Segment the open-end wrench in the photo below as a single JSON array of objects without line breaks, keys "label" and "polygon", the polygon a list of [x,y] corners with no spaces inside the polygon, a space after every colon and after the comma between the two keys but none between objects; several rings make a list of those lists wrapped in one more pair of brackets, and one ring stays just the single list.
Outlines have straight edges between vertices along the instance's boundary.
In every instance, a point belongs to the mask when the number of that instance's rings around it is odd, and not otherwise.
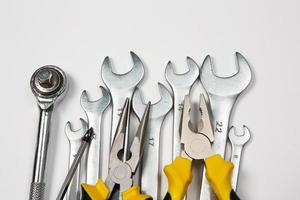
[{"label": "open-end wrench", "polygon": [[198,65],[194,62],[194,60],[189,57],[187,57],[187,62],[189,69],[188,71],[182,74],[176,74],[174,71],[171,61],[169,61],[166,67],[165,72],[165,77],[172,89],[173,93],[173,100],[174,104],[173,115],[173,139],[172,146],[173,144],[172,158],[174,159],[178,156],[180,155],[181,148],[180,139],[179,124],[180,126],[181,113],[183,105],[184,97],[189,94],[191,88],[198,77],[199,75],[199,69]]},{"label": "open-end wrench", "polygon": [[[145,193],[152,196],[153,199],[158,199],[159,181],[159,158],[160,136],[161,126],[166,115],[171,110],[173,105],[172,96],[165,86],[160,83],[158,83],[161,99],[156,103],[151,106],[149,120],[146,135],[144,154],[142,164],[141,189]],[[140,120],[145,109],[146,105],[143,101],[139,90],[137,89],[134,94],[132,101],[133,110]]]},{"label": "open-end wrench", "polygon": [[[80,122],[81,126],[80,129],[74,130],[73,129],[69,120],[66,124],[65,129],[65,133],[68,139],[69,143],[69,150],[70,148],[69,155],[69,170],[77,153],[80,147],[82,140],[88,129],[88,125],[86,121],[84,119],[80,118]],[[80,193],[79,191],[81,178],[80,180],[80,172],[81,164],[79,164],[78,168],[75,173],[71,183],[70,184],[66,197],[66,200],[76,200],[80,199]]]},{"label": "open-end wrench", "polygon": [[101,178],[101,169],[103,166],[101,161],[100,163],[100,156],[102,159],[101,148],[100,149],[101,141],[101,133],[100,129],[101,125],[102,114],[109,105],[111,100],[109,93],[104,87],[100,86],[102,94],[101,98],[95,101],[90,101],[85,90],[82,92],[81,99],[81,105],[85,112],[88,120],[89,128],[93,128],[95,134],[93,139],[90,144],[87,155],[86,178],[87,184],[96,184],[97,180]]},{"label": "open-end wrench", "polygon": [[47,152],[49,140],[49,131],[51,119],[54,103],[63,97],[67,88],[67,79],[65,73],[59,68],[55,66],[49,65],[40,68],[34,72],[31,78],[30,84],[32,91],[37,99],[37,103],[39,107],[40,111],[40,116],[39,120],[37,140],[35,153],[33,173],[29,199],[32,200],[44,200],[45,180],[45,171],[47,156]]},{"label": "open-end wrench", "polygon": [[[211,108],[214,120],[214,135],[215,139],[212,148],[215,153],[219,154],[224,157],[225,153],[228,133],[228,126],[232,109],[239,95],[246,89],[250,82],[252,76],[250,67],[248,63],[244,57],[240,53],[236,52],[236,63],[238,67],[238,72],[230,77],[220,77],[216,75],[213,71],[212,62],[211,57],[208,55],[205,59],[202,66],[200,74],[200,80],[207,92],[210,100]],[[200,198],[202,200],[206,200],[215,199],[214,195],[210,188],[205,176],[205,171],[204,169]]]},{"label": "open-end wrench", "polygon": [[243,132],[242,134],[238,134],[234,126],[231,127],[229,131],[229,139],[231,143],[231,161],[234,165],[234,170],[233,168],[231,183],[232,181],[232,189],[236,191],[238,180],[239,171],[241,158],[243,148],[245,144],[249,141],[251,136],[250,133],[249,129],[244,125],[243,128]]},{"label": "open-end wrench", "polygon": [[[110,58],[106,57],[103,62],[101,72],[103,81],[108,88],[111,94],[112,98],[112,123],[111,130],[110,141],[104,141],[102,149],[104,157],[103,158],[103,165],[104,167],[102,171],[103,178],[106,178],[108,171],[108,163],[109,157],[110,147],[114,139],[117,126],[122,109],[124,103],[127,98],[131,99],[134,91],[136,87],[140,82],[143,78],[144,74],[144,67],[142,62],[138,56],[134,52],[130,52],[131,57],[133,62],[133,66],[130,71],[124,74],[117,74],[112,71],[112,67],[111,65]],[[125,162],[125,158],[128,154],[127,152],[128,134],[126,134],[124,149],[125,150],[123,159]],[[131,105],[131,101],[130,102],[129,106]],[[128,131],[128,126],[127,127],[127,133]]]}]

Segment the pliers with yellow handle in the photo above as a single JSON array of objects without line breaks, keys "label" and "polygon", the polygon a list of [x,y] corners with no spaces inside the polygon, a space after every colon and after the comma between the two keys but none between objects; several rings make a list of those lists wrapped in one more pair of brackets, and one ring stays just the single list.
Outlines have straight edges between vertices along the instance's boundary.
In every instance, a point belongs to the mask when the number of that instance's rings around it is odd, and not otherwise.
[{"label": "pliers with yellow handle", "polygon": [[122,155],[124,149],[126,134],[127,119],[129,115],[129,99],[126,99],[118,125],[116,132],[116,135],[113,142],[109,158],[109,173],[104,183],[100,178],[95,185],[82,184],[82,200],[106,200],[111,197],[113,192],[116,185],[120,186],[120,193],[119,199],[126,200],[152,200],[151,196],[145,195],[140,193],[140,188],[136,185],[133,186],[133,179],[132,177],[135,173],[141,159],[143,153],[144,145],[144,140],[148,120],[149,116],[150,106],[150,101],[145,109],[144,114],[130,148],[130,155],[129,159]]},{"label": "pliers with yellow handle", "polygon": [[218,199],[219,200],[240,200],[233,190],[231,184],[231,174],[233,169],[233,165],[230,161],[225,161],[220,155],[214,154],[211,147],[211,143],[214,141],[213,130],[207,105],[203,94],[201,94],[200,99],[201,120],[196,131],[191,130],[191,125],[189,113],[190,111],[190,101],[189,96],[185,96],[181,122],[181,143],[182,145],[181,156],[177,157],[170,165],[165,166],[164,171],[168,179],[168,192],[163,200],[182,200],[192,179],[192,160],[204,160],[206,171],[206,176],[210,184]]}]

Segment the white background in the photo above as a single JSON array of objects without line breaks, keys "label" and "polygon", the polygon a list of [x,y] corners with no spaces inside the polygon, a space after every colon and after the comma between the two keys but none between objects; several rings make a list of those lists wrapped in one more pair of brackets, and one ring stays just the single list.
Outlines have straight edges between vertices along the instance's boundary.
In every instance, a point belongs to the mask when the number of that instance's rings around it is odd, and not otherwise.
[{"label": "white background", "polygon": [[[78,119],[85,116],[79,104],[79,98],[83,89],[87,89],[93,98],[99,98],[98,86],[103,83],[100,76],[100,66],[105,56],[109,55],[113,60],[115,73],[126,73],[132,66],[128,51],[132,50],[139,55],[146,65],[146,75],[141,85],[145,98],[156,102],[159,98],[156,81],[166,84],[163,72],[168,59],[173,61],[179,74],[187,69],[185,60],[185,56],[192,56],[200,66],[205,56],[209,53],[214,59],[217,73],[224,76],[233,74],[236,70],[234,62],[234,51],[240,51],[251,64],[254,76],[252,84],[237,103],[231,121],[241,132],[241,127],[244,123],[252,130],[252,140],[245,150],[238,191],[242,199],[256,200],[299,199],[299,189],[300,169],[299,152],[300,141],[298,117],[300,96],[299,73],[300,32],[299,25],[299,1],[293,0],[281,1],[277,0],[217,1],[73,1],[44,0],[34,1],[1,0],[0,5],[0,32],[1,100],[0,109],[1,129],[0,150],[1,154],[0,177],[1,199],[10,199],[14,200],[27,199],[31,180],[38,119],[38,110],[29,85],[30,76],[38,67],[48,64],[60,66],[68,75],[70,82],[67,96],[56,109],[53,119],[48,161],[47,192],[48,199],[55,199],[66,173],[68,160],[68,142],[64,133],[64,125],[69,119],[78,128]],[[173,116],[169,113],[165,125],[171,126]],[[111,109],[107,109],[106,119],[109,123]],[[194,91],[199,92],[199,84]],[[164,128],[165,132],[171,130]]]}]

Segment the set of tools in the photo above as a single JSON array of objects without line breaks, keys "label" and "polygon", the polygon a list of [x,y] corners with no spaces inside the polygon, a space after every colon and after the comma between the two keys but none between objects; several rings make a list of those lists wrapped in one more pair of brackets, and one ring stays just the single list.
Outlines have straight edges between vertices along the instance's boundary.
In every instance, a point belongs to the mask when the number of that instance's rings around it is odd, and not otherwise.
[{"label": "set of tools", "polygon": [[[188,71],[183,74],[175,74],[171,61],[166,65],[165,76],[172,90],[172,94],[162,83],[158,83],[158,87],[161,97],[159,101],[153,104],[144,102],[138,85],[143,78],[145,71],[141,60],[135,53],[130,52],[133,63],[132,70],[124,74],[117,74],[113,72],[109,56],[105,58],[102,65],[101,73],[102,79],[108,89],[100,86],[102,97],[94,101],[90,100],[86,91],[81,92],[80,103],[86,115],[87,121],[80,117],[80,129],[74,131],[69,121],[65,127],[65,132],[70,144],[69,159],[69,171],[58,195],[57,199],[75,200],[79,199],[88,200],[122,199],[126,200],[151,199],[159,199],[160,188],[169,188],[164,200],[174,200],[189,199],[186,195],[188,187],[192,179],[192,160],[203,160],[204,166],[201,188],[200,200],[230,200],[239,199],[235,192],[237,185],[241,156],[243,147],[250,138],[250,130],[244,125],[243,134],[237,133],[234,127],[228,128],[232,109],[238,97],[247,87],[251,80],[251,70],[247,61],[240,53],[235,54],[239,71],[231,77],[220,77],[214,74],[211,57],[206,57],[200,70],[196,62],[187,56]],[[46,157],[51,113],[58,98],[63,96],[67,88],[67,79],[63,71],[57,67],[51,66],[46,66],[36,70],[31,79],[31,88],[37,98],[38,104],[41,111],[34,167],[33,179],[30,194],[30,200],[37,200],[44,199]],[[159,169],[161,144],[160,139],[161,128],[165,118],[173,107],[173,114],[172,153],[173,162],[163,168],[168,180],[168,186],[163,186],[159,179],[162,174]],[[199,108],[202,117],[197,125],[192,127],[190,117],[190,91],[193,85],[199,77],[202,84],[209,96],[207,101],[202,93],[199,102]],[[102,114],[111,103],[112,107],[111,133],[101,132]],[[130,113],[133,112],[138,116],[140,123],[131,143],[129,139]],[[224,160],[228,138],[231,143],[231,162]]]}]

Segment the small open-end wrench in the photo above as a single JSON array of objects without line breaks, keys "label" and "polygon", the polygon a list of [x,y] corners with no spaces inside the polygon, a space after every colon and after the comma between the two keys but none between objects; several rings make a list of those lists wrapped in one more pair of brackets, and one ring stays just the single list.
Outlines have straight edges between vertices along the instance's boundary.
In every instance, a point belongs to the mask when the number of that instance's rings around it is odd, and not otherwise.
[{"label": "small open-end wrench", "polygon": [[[104,167],[102,171],[103,176],[104,180],[108,174],[108,163],[109,157],[110,147],[115,137],[115,134],[120,115],[121,114],[123,105],[127,97],[130,101],[134,91],[136,87],[140,82],[143,78],[144,74],[144,67],[142,62],[138,56],[134,52],[130,52],[131,57],[133,62],[133,66],[131,70],[124,74],[117,74],[112,71],[111,61],[109,57],[106,57],[103,62],[101,72],[102,78],[105,84],[108,88],[111,94],[112,98],[112,121],[111,130],[110,141],[104,141],[102,149],[104,157],[103,158],[103,165]],[[128,134],[126,134],[124,150],[124,154],[123,160],[125,161],[128,154],[127,152]],[[129,127],[127,125],[127,133]],[[129,106],[131,104],[131,100],[130,102]]]},{"label": "small open-end wrench", "polygon": [[[71,122],[67,121],[65,128],[65,133],[68,139],[69,143],[69,150],[70,148],[69,155],[69,170],[77,153],[80,147],[82,140],[88,129],[88,125],[86,121],[84,119],[80,118],[80,125],[81,125],[80,129],[74,130],[71,125]],[[71,182],[66,196],[66,200],[75,200],[80,199],[80,180],[81,182],[80,175],[80,168],[83,167],[80,163],[77,169]]]},{"label": "small open-end wrench", "polygon": [[231,127],[229,131],[229,139],[231,143],[231,161],[234,165],[234,168],[232,174],[232,180],[231,178],[232,183],[232,187],[236,192],[237,187],[239,171],[242,153],[243,148],[245,144],[249,141],[251,136],[250,133],[249,129],[244,125],[243,128],[243,132],[242,134],[238,134],[234,126]]},{"label": "small open-end wrench", "polygon": [[[159,158],[160,136],[161,126],[166,115],[172,109],[173,105],[172,96],[165,86],[160,83],[158,83],[161,99],[156,103],[151,106],[149,120],[146,135],[144,154],[142,164],[141,188],[142,192],[152,196],[153,199],[158,199],[159,181],[160,174],[159,169]],[[146,105],[142,99],[139,89],[137,89],[134,94],[132,101],[133,110],[140,120],[146,107]]]},{"label": "small open-end wrench", "polygon": [[30,83],[31,88],[37,100],[40,112],[38,131],[37,139],[34,162],[33,175],[30,191],[29,200],[44,200],[45,180],[45,172],[47,156],[47,152],[49,140],[49,131],[51,119],[54,103],[63,98],[68,85],[67,82],[67,78],[64,72],[59,68],[55,66],[49,65],[40,68],[34,72],[31,78]]},{"label": "small open-end wrench", "polygon": [[111,99],[108,91],[104,87],[100,86],[102,94],[101,98],[95,101],[91,101],[88,99],[87,92],[83,90],[81,97],[81,105],[85,112],[88,120],[89,128],[93,128],[94,132],[94,137],[89,146],[87,157],[86,176],[86,180],[88,184],[96,184],[97,180],[101,178],[101,169],[103,166],[101,161],[100,163],[100,157],[102,158],[101,150],[100,145],[101,147],[101,129],[100,131],[102,115],[105,109],[110,105]]},{"label": "small open-end wrench", "polygon": [[[250,67],[247,61],[240,53],[236,52],[236,63],[238,67],[238,72],[230,77],[220,77],[216,75],[213,71],[212,61],[210,56],[208,55],[205,59],[202,66],[200,74],[200,80],[207,92],[210,100],[211,108],[214,120],[214,135],[215,139],[212,148],[215,153],[220,154],[223,158],[225,155],[226,145],[228,137],[228,126],[232,109],[238,97],[247,87],[251,81],[252,76]],[[208,200],[216,198],[212,191],[205,176],[205,171],[204,169],[200,197],[201,200]]]},{"label": "small open-end wrench", "polygon": [[172,89],[173,93],[173,98],[174,106],[173,113],[174,111],[173,118],[173,139],[172,146],[173,144],[172,158],[174,159],[178,156],[180,155],[181,148],[180,139],[179,124],[180,126],[181,113],[183,105],[184,97],[190,93],[190,90],[195,82],[199,75],[199,68],[195,61],[189,57],[186,58],[189,69],[188,71],[182,74],[179,74],[175,73],[171,61],[169,61],[166,67],[165,72],[165,77]]}]

